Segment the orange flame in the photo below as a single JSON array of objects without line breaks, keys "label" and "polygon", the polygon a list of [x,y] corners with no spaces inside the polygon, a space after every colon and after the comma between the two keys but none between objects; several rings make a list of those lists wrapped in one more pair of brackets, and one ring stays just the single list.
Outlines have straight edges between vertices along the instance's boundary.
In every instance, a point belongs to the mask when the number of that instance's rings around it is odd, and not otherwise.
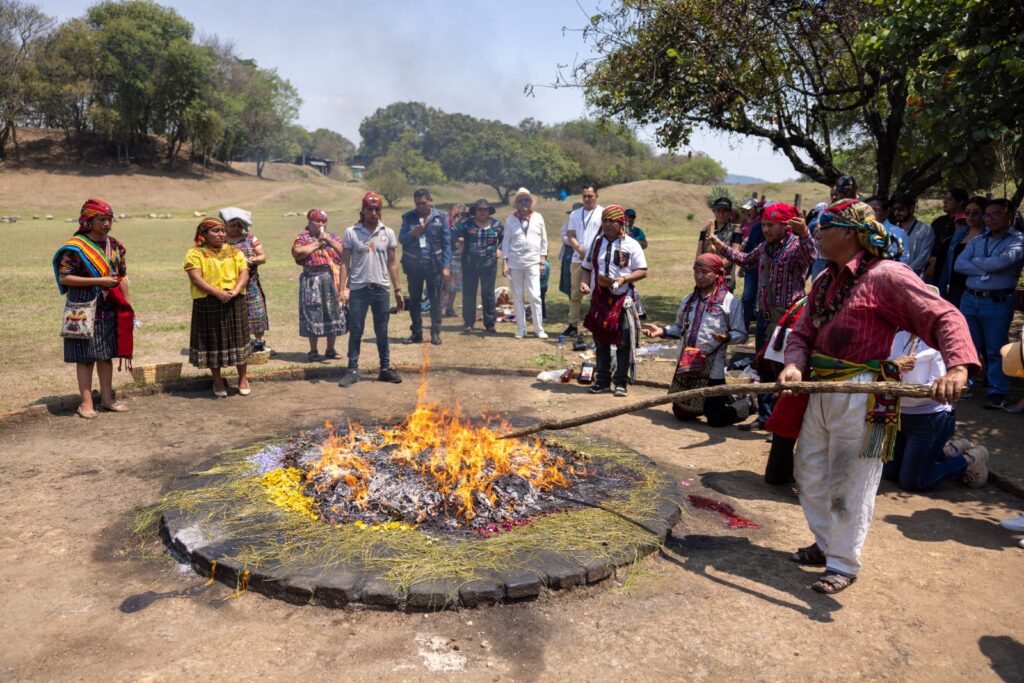
[{"label": "orange flame", "polygon": [[310,482],[321,473],[328,475],[332,483],[342,479],[352,491],[352,501],[365,510],[369,480],[374,474],[372,464],[359,454],[386,446],[394,446],[389,457],[421,475],[428,476],[439,493],[455,502],[457,516],[469,521],[476,516],[475,509],[478,504],[495,505],[498,500],[493,490],[496,479],[511,474],[518,475],[542,491],[569,487],[568,476],[584,476],[585,472],[568,467],[562,457],[551,453],[536,436],[529,442],[499,439],[499,434],[511,428],[507,422],[487,419],[484,425],[476,427],[464,420],[459,403],[451,408],[427,400],[427,382],[425,374],[430,362],[425,357],[417,394],[417,404],[412,414],[397,428],[380,430],[384,442],[374,444],[360,425],[350,424],[347,434],[331,436],[323,447],[323,456],[308,473]]}]

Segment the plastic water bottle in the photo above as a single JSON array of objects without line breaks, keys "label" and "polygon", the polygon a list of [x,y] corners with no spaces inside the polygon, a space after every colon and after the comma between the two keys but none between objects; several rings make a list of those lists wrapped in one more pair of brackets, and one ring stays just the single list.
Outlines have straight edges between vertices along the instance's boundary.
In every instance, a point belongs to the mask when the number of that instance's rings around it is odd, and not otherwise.
[{"label": "plastic water bottle", "polygon": [[564,353],[564,335],[559,335],[557,341],[557,361],[560,368],[564,363],[565,358]]}]

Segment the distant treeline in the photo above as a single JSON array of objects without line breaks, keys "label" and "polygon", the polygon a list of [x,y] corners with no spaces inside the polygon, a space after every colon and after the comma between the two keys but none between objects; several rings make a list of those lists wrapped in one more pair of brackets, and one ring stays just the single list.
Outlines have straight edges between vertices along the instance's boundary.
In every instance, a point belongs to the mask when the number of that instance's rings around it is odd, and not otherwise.
[{"label": "distant treeline", "polygon": [[361,122],[359,159],[369,164],[369,176],[388,199],[390,193],[401,197],[409,184],[437,184],[451,180],[491,185],[502,202],[520,185],[539,192],[578,191],[585,182],[601,186],[651,178],[659,178],[699,184],[713,184],[722,180],[727,172],[718,162],[702,154],[657,155],[627,127],[582,119],[549,126],[529,118],[515,126],[498,121],[479,119],[465,114],[447,113],[418,102],[397,102],[378,110]]}]

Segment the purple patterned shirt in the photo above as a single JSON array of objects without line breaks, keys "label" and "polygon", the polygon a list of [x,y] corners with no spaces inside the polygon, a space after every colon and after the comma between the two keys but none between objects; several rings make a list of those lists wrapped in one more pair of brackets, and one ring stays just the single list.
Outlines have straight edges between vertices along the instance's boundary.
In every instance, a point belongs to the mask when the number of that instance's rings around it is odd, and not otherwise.
[{"label": "purple patterned shirt", "polygon": [[758,310],[766,313],[773,309],[784,311],[795,301],[804,296],[808,268],[815,260],[818,254],[814,241],[809,232],[799,237],[791,233],[779,243],[771,244],[767,242],[760,243],[751,253],[743,253],[727,245],[720,250],[719,254],[744,267],[758,266],[758,285],[757,304]]}]

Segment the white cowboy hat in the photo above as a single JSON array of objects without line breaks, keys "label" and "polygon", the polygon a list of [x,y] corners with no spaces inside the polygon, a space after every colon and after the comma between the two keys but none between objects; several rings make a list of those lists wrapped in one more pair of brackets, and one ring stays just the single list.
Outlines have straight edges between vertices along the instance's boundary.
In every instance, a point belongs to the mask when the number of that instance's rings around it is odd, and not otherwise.
[{"label": "white cowboy hat", "polygon": [[522,196],[526,196],[530,198],[532,204],[536,203],[537,199],[528,189],[524,187],[520,187],[513,196],[512,201],[514,206],[518,200]]},{"label": "white cowboy hat", "polygon": [[1024,345],[1020,339],[1019,341],[1004,345],[1000,350],[1002,357],[1002,367],[1003,371],[1007,376],[1018,377],[1024,377]]}]

